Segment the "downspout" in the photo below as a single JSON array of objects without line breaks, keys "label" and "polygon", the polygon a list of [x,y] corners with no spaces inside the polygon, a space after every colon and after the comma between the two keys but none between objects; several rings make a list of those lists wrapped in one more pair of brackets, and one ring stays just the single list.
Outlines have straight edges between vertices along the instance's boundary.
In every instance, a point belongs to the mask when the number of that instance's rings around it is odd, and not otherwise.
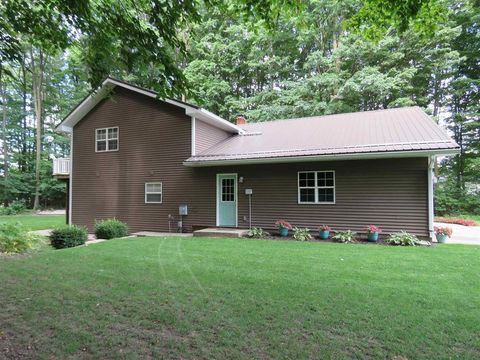
[{"label": "downspout", "polygon": [[434,238],[434,182],[433,175],[435,160],[435,156],[430,156],[428,159],[428,216],[428,220],[429,236],[432,241]]},{"label": "downspout", "polygon": [[194,156],[196,155],[196,120],[195,116],[191,116],[191,155]]},{"label": "downspout", "polygon": [[69,203],[67,204],[68,208],[68,224],[71,225],[72,223],[72,211],[73,195],[72,197],[73,189],[73,185],[72,187],[73,181],[73,127],[72,130],[70,134],[70,148],[69,179]]}]

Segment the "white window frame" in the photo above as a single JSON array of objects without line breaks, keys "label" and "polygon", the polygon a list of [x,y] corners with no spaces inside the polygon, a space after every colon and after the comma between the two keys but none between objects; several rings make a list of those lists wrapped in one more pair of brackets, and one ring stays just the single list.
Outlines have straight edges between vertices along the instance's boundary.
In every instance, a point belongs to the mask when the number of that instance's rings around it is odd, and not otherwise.
[{"label": "white window frame", "polygon": [[[321,171],[313,170],[307,170],[303,171],[299,171],[297,174],[297,196],[298,196],[297,200],[299,205],[308,204],[326,204],[331,205],[336,204],[336,178],[334,170],[319,170]],[[318,186],[318,173],[333,173],[333,186]],[[315,173],[314,182],[314,186],[300,186],[300,173]],[[326,189],[328,188],[333,189],[333,201],[318,201],[318,189]],[[305,188],[314,189],[315,197],[315,201],[311,202],[301,201],[300,190]]]},{"label": "white window frame", "polygon": [[[144,188],[144,196],[145,204],[161,204],[163,201],[163,186],[162,182],[156,181],[158,182],[146,182]],[[151,184],[160,185],[160,191],[158,192],[148,192],[147,189],[148,185],[153,185]],[[148,199],[147,195],[151,195],[152,194],[160,194],[160,201],[148,201]]]},{"label": "white window frame", "polygon": [[[119,150],[119,128],[117,125],[116,127],[112,127],[100,128],[95,129],[95,152],[99,153],[108,152],[114,152]],[[117,136],[118,137],[109,139],[108,136],[108,130],[110,129],[117,129]],[[117,148],[112,150],[109,149],[109,140],[117,140]],[[98,139],[98,131],[100,131],[101,130],[105,130],[106,134],[106,136],[105,140],[101,139]],[[106,149],[104,150],[98,150],[98,142],[100,142],[101,141],[106,141]]]}]

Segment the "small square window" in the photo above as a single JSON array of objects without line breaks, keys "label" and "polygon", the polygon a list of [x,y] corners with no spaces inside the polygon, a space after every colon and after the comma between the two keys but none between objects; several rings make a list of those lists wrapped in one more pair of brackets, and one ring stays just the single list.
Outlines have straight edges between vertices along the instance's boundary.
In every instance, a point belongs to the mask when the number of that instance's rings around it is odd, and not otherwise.
[{"label": "small square window", "polygon": [[118,134],[119,130],[118,127],[111,127],[113,128],[108,128],[96,129],[96,133],[95,137],[96,143],[96,151],[99,152],[115,151],[118,150]]},{"label": "small square window", "polygon": [[145,183],[145,203],[162,203],[163,199],[163,187],[161,182],[156,182],[154,183]]}]

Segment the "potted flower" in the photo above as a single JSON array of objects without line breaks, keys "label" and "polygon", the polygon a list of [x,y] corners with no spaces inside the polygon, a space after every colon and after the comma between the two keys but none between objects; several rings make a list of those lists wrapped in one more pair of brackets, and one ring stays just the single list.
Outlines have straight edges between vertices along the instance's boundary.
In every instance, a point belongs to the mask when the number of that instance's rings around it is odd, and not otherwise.
[{"label": "potted flower", "polygon": [[319,228],[319,235],[320,239],[325,240],[327,240],[329,237],[331,229],[328,225],[320,225]]},{"label": "potted flower", "polygon": [[280,236],[288,236],[288,233],[292,228],[291,224],[287,221],[282,219],[275,221],[275,225],[278,227]]},{"label": "potted flower", "polygon": [[448,237],[449,238],[450,238],[452,234],[452,229],[449,227],[434,227],[434,231],[438,243],[446,243]]},{"label": "potted flower", "polygon": [[379,234],[383,231],[382,230],[381,228],[374,225],[368,225],[366,228],[366,229],[368,236],[368,241],[370,241],[374,242],[378,241]]}]

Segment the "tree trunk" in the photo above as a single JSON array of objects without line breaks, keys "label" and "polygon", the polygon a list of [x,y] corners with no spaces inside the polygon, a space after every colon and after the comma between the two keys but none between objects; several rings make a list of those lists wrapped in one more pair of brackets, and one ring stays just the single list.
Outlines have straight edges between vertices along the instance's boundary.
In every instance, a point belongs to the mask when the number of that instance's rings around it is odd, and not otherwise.
[{"label": "tree trunk", "polygon": [[4,196],[3,203],[6,208],[9,203],[7,194],[8,194],[7,180],[9,173],[8,151],[7,136],[7,104],[6,87],[4,83],[3,72],[0,67],[0,89],[2,100],[2,134],[3,156],[4,182]]},{"label": "tree trunk", "polygon": [[20,164],[22,172],[27,172],[27,156],[28,152],[27,141],[27,130],[28,132],[27,125],[27,88],[26,69],[24,57],[22,57],[21,65],[22,79],[22,89],[21,87],[22,95],[22,115],[21,126],[22,130],[21,135],[21,150],[22,154],[21,159],[21,164]]},{"label": "tree trunk", "polygon": [[43,53],[41,49],[38,50],[38,61],[36,64],[34,50],[32,46],[31,51],[32,77],[32,92],[34,104],[36,131],[36,150],[35,173],[35,193],[33,209],[36,210],[40,208],[40,173],[42,153],[42,129],[43,125],[42,118],[42,113],[43,99],[42,94],[44,70],[44,64]]}]

